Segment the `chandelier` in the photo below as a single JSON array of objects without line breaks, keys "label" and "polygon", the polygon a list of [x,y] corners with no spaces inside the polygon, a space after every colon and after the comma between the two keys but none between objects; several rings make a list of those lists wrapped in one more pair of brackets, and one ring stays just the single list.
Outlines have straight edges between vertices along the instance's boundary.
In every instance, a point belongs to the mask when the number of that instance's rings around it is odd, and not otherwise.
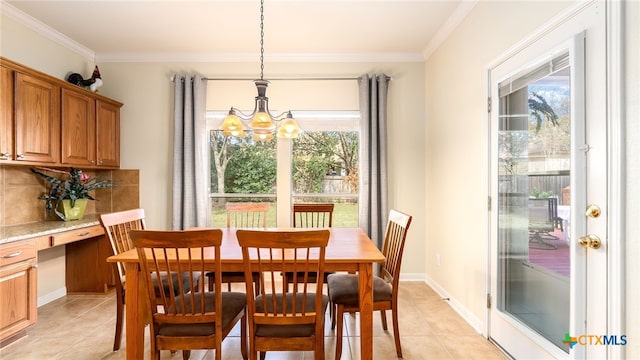
[{"label": "chandelier", "polygon": [[[252,134],[252,139],[259,141],[267,141],[273,139],[273,132],[277,130],[277,136],[281,138],[296,138],[300,130],[299,126],[289,110],[277,115],[271,114],[268,105],[268,98],[266,95],[267,88],[270,82],[264,79],[264,16],[263,12],[264,0],[261,0],[260,7],[260,79],[253,80],[259,94],[255,98],[255,105],[252,114],[245,114],[235,107],[231,107],[228,114],[224,119],[220,128],[225,136],[246,137],[248,131]],[[245,126],[243,122],[251,121]],[[278,128],[275,123],[280,123]]]}]

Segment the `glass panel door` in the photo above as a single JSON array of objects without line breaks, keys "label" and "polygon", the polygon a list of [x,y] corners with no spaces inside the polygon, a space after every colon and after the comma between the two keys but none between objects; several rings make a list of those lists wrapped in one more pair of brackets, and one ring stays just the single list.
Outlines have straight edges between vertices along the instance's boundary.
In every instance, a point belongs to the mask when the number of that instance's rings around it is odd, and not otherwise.
[{"label": "glass panel door", "polygon": [[498,172],[498,280],[497,309],[540,335],[567,353],[569,349],[562,342],[566,331],[570,328],[570,275],[571,267],[570,242],[571,126],[571,86],[569,56],[568,51],[531,67],[499,83]]}]

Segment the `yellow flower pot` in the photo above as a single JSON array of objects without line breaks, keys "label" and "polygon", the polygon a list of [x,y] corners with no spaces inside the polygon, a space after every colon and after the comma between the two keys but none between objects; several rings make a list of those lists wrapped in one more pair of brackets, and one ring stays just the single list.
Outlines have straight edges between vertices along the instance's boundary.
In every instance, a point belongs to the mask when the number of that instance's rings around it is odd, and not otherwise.
[{"label": "yellow flower pot", "polygon": [[71,207],[71,200],[61,200],[58,206],[58,211],[64,215],[64,221],[77,220],[82,219],[84,216],[85,210],[89,199],[80,199],[76,200],[74,207]]}]

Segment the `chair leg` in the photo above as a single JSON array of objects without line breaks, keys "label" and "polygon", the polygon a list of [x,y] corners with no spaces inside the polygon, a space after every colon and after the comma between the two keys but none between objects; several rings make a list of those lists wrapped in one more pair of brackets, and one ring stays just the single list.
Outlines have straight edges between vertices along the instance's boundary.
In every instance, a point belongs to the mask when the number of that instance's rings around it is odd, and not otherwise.
[{"label": "chair leg", "polygon": [[260,354],[260,360],[264,360],[266,356],[266,352],[265,351],[261,351]]},{"label": "chair leg", "polygon": [[241,350],[241,354],[243,359],[246,360],[248,359],[247,348],[247,319],[245,314],[241,319]]},{"label": "chair leg", "polygon": [[208,290],[211,292],[215,291],[214,290],[214,281],[212,277],[207,277],[208,286]]},{"label": "chair leg", "polygon": [[183,360],[188,360],[190,357],[190,350],[182,350],[182,354]]},{"label": "chair leg", "polygon": [[380,310],[381,319],[382,323],[383,330],[387,331],[388,329],[387,321],[386,316],[386,311],[384,310]]},{"label": "chair leg", "polygon": [[124,292],[121,286],[116,286],[117,307],[116,312],[116,324],[115,335],[114,340],[113,351],[117,351],[120,349],[121,345],[123,326],[124,298]]},{"label": "chair leg", "polygon": [[398,358],[403,358],[400,340],[399,327],[397,308],[398,307],[394,304],[391,311],[392,311],[392,316],[393,328],[395,344],[397,355]]},{"label": "chair leg", "polygon": [[333,307],[333,311],[331,315],[331,330],[334,330],[336,326],[336,309],[337,305],[330,303],[331,304],[329,305]]},{"label": "chair leg", "polygon": [[336,330],[336,343],[335,360],[341,360],[343,334],[344,318],[344,310],[343,305],[338,304],[335,309],[334,313],[337,317],[336,324],[337,325]]},{"label": "chair leg", "polygon": [[322,326],[316,333],[316,343],[314,351],[314,360],[323,360],[325,359],[324,350],[324,321],[322,321]]}]

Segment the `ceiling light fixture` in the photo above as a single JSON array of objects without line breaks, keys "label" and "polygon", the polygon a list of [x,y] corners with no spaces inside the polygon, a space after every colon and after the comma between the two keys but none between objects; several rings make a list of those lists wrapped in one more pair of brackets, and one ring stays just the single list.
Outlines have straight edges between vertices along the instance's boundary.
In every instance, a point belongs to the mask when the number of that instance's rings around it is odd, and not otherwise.
[{"label": "ceiling light fixture", "polygon": [[[276,123],[281,123],[277,130],[277,136],[281,138],[296,138],[300,130],[299,125],[293,117],[291,111],[286,111],[277,115],[272,115],[268,106],[268,98],[266,95],[267,88],[270,82],[264,79],[264,0],[260,1],[260,79],[253,80],[259,94],[255,98],[255,105],[252,114],[245,114],[235,107],[231,107],[220,128],[226,136],[245,137],[247,132],[252,132],[253,139],[259,141],[267,141],[273,139],[273,133],[276,129]],[[250,121],[246,128],[242,121]]]}]

